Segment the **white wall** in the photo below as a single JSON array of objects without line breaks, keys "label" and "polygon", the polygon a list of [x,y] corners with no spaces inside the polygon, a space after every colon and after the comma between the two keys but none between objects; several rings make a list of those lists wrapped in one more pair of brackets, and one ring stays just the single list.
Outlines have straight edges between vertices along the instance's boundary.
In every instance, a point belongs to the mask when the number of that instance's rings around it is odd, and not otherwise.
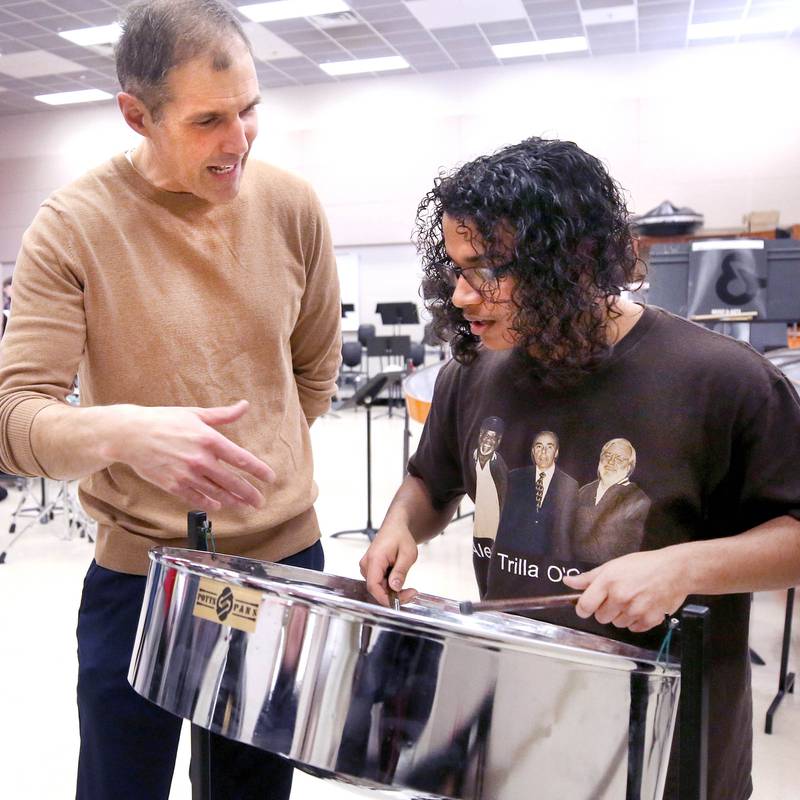
[{"label": "white wall", "polygon": [[[261,131],[253,153],[305,176],[315,185],[328,212],[337,246],[360,253],[362,302],[366,317],[374,310],[374,300],[408,300],[416,298],[418,270],[401,271],[414,257],[410,247],[386,248],[409,242],[416,205],[439,170],[533,134],[569,138],[606,161],[612,173],[629,190],[631,210],[642,213],[666,198],[705,213],[708,227],[735,227],[749,210],[779,208],[782,223],[800,222],[800,147],[800,108],[791,95],[792,75],[800,74],[800,48],[796,39],[595,58],[579,58],[469,71],[391,77],[268,91],[261,109]],[[0,261],[14,260],[22,232],[42,199],[54,188],[135,141],[111,103],[96,107],[0,118]]]}]

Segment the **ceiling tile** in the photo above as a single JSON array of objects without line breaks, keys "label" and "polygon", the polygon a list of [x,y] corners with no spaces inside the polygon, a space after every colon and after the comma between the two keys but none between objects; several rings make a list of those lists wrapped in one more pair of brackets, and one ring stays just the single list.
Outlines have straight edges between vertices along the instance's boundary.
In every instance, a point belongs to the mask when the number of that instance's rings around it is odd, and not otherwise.
[{"label": "ceiling tile", "polygon": [[579,15],[561,15],[554,17],[541,20],[533,25],[535,32],[539,38],[553,38],[565,36],[572,36],[583,35],[585,29]]},{"label": "ceiling tile", "polygon": [[530,31],[530,25],[527,17],[502,22],[486,23],[481,24],[480,28],[486,36],[513,34],[521,32],[528,34]]},{"label": "ceiling tile", "polygon": [[301,53],[287,41],[259,23],[250,21],[243,26],[250,40],[254,57],[261,62],[266,62],[279,58],[300,57]]},{"label": "ceiling tile", "polygon": [[587,33],[592,41],[601,38],[611,38],[629,35],[635,37],[636,29],[636,22],[619,22],[604,25],[590,26],[587,29]]},{"label": "ceiling tile", "polygon": [[111,8],[91,11],[80,12],[80,18],[92,26],[102,26],[111,24],[121,19],[123,15],[120,11]]},{"label": "ceiling tile", "polygon": [[405,5],[401,3],[391,3],[389,4],[359,9],[359,14],[366,20],[371,23],[381,21],[401,19],[414,19],[413,15],[409,12]]},{"label": "ceiling tile", "polygon": [[47,32],[42,27],[27,21],[21,21],[0,25],[0,32],[13,37],[24,37],[38,35]]},{"label": "ceiling tile", "polygon": [[19,78],[27,78],[50,74],[58,74],[78,71],[82,70],[82,65],[76,63],[47,52],[33,50],[10,55],[0,58],[0,73]]},{"label": "ceiling tile", "polygon": [[337,27],[333,27],[325,29],[326,33],[333,38],[338,40],[344,38],[349,38],[363,36],[374,36],[374,32],[368,25],[362,24],[356,25],[349,25]]},{"label": "ceiling tile", "polygon": [[86,26],[81,20],[74,16],[66,14],[62,14],[44,19],[38,20],[37,24],[51,32],[56,32],[64,30],[69,30]]},{"label": "ceiling tile", "polygon": [[113,4],[108,4],[100,0],[52,0],[51,4],[57,6],[70,13],[78,13],[91,10],[104,9]]},{"label": "ceiling tile", "polygon": [[[724,8],[735,8],[744,11],[746,4],[746,0],[695,0],[693,8],[697,11],[716,10]],[[639,5],[642,6],[647,0],[639,0]]]},{"label": "ceiling tile", "polygon": [[427,30],[414,18],[409,18],[405,19],[398,19],[374,22],[372,26],[379,34],[384,34],[413,31],[423,32]]},{"label": "ceiling tile", "polygon": [[600,8],[611,8],[619,6],[626,6],[635,5],[634,0],[580,0],[580,5],[583,10],[592,10]]},{"label": "ceiling tile", "polygon": [[438,40],[443,42],[461,39],[483,39],[480,28],[476,25],[464,25],[462,26],[446,27],[434,29],[433,33]]},{"label": "ceiling tile", "polygon": [[736,9],[717,9],[709,11],[701,11],[695,10],[691,19],[692,23],[701,24],[712,22],[738,20],[742,15],[740,10]]},{"label": "ceiling tile", "polygon": [[686,0],[681,0],[678,2],[669,2],[656,5],[640,7],[638,13],[639,19],[654,17],[662,17],[670,15],[683,15],[688,16],[691,4]]},{"label": "ceiling tile", "polygon": [[34,21],[38,19],[57,15],[61,13],[52,6],[38,0],[33,0],[30,2],[26,2],[9,6],[13,12],[22,19]]}]

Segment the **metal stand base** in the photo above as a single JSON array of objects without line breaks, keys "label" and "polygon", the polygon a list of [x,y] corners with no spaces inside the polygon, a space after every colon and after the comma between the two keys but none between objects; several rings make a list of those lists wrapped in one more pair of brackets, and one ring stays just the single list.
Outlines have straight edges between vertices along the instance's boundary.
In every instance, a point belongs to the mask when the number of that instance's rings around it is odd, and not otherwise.
[{"label": "metal stand base", "polygon": [[368,398],[363,404],[366,410],[366,437],[367,441],[366,448],[367,490],[367,518],[366,527],[359,529],[352,529],[335,532],[329,537],[334,539],[342,536],[354,534],[360,534],[366,536],[370,542],[374,540],[377,530],[372,526],[371,513],[372,490],[371,467],[371,423],[372,399]]},{"label": "metal stand base", "polygon": [[[0,555],[0,564],[5,563],[8,551],[22,536],[36,524],[49,524],[59,514],[64,514],[65,530],[65,538],[71,538],[76,531],[80,538],[87,538],[89,542],[94,542],[95,523],[86,514],[81,507],[73,488],[67,481],[60,482],[59,487],[52,499],[47,500],[47,485],[44,478],[19,478],[17,482],[22,495],[10,517],[9,533],[13,537]],[[19,519],[28,519],[27,523],[18,528]]]},{"label": "metal stand base", "polygon": [[786,693],[794,693],[795,681],[795,673],[788,673],[788,661],[791,639],[792,617],[795,593],[795,588],[791,587],[787,593],[787,598],[779,677],[779,686],[778,691],[766,713],[765,733],[771,734],[773,727],[773,718]]}]

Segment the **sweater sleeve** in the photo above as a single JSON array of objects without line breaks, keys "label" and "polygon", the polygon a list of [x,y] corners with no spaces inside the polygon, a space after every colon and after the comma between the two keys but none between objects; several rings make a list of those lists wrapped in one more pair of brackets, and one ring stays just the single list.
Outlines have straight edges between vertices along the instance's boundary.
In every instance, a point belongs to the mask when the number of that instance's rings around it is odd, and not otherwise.
[{"label": "sweater sleeve", "polygon": [[306,283],[299,313],[291,338],[293,369],[301,406],[309,423],[327,411],[335,391],[335,382],[341,358],[341,339],[340,322],[341,312],[338,276],[329,228],[323,211],[316,197],[309,188],[311,214],[306,230],[307,236],[303,246],[306,269]]},{"label": "sweater sleeve", "polygon": [[14,273],[13,308],[0,353],[0,468],[10,473],[22,475],[46,475],[32,449],[30,434],[33,420],[42,408],[57,402],[64,402],[71,389],[84,348],[86,335],[82,281],[76,273],[68,229],[52,206],[43,205],[24,236]]}]

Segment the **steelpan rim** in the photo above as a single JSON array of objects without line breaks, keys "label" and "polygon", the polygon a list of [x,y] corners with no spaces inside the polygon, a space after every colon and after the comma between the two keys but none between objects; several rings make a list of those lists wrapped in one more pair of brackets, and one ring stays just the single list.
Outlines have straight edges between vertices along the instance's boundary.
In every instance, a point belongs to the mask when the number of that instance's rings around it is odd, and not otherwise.
[{"label": "steelpan rim", "polygon": [[[540,621],[500,612],[481,612],[468,616],[460,614],[457,601],[422,593],[400,611],[320,589],[312,584],[303,584],[298,581],[246,574],[230,566],[203,564],[203,560],[234,560],[304,575],[319,581],[320,577],[342,582],[363,583],[352,579],[279,563],[173,547],[157,546],[148,552],[150,560],[181,572],[224,582],[263,592],[265,596],[279,601],[305,605],[353,620],[375,623],[376,617],[383,626],[434,639],[458,635],[479,648],[513,650],[555,658],[575,663],[584,663],[627,672],[658,673],[661,678],[680,677],[680,666],[675,660],[657,662],[654,652],[613,640]],[[490,623],[495,626],[491,632],[479,627],[464,631],[464,620]],[[598,650],[553,639],[555,634],[597,645]],[[422,608],[437,608],[446,615],[435,619],[421,613]],[[530,636],[534,632],[542,636],[540,640]],[[522,627],[531,628],[527,636]]]}]

